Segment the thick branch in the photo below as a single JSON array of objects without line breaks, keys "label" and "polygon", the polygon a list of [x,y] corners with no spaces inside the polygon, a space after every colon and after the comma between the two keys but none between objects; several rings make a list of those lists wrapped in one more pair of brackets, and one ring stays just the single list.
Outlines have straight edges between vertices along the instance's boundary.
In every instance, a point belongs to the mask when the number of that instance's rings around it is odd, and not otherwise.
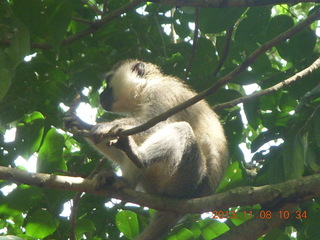
[{"label": "thick branch", "polygon": [[309,2],[319,3],[320,1],[318,0],[201,0],[203,1],[195,0],[185,0],[183,1],[179,0],[152,0],[149,2],[157,2],[157,3],[170,5],[182,7],[180,6],[188,6],[206,8],[215,8],[236,7],[249,7],[264,6],[268,5],[287,4],[293,4]]},{"label": "thick branch", "polygon": [[320,10],[317,10],[303,21],[296,25],[280,35],[279,35],[268,42],[264,44],[256,50],[240,65],[231,72],[225,76],[221,78],[218,82],[211,87],[179,105],[172,108],[143,124],[134,128],[126,130],[120,133],[123,136],[132,135],[146,130],[150,128],[158,123],[167,119],[177,113],[187,108],[213,94],[223,86],[232,80],[258,59],[258,57],[278,44],[288,39],[316,20],[320,18]]},{"label": "thick branch", "polygon": [[313,72],[317,69],[320,68],[320,58],[319,58],[308,67],[289,78],[271,87],[247,96],[241,97],[237,99],[224,103],[215,105],[214,108],[215,109],[231,108],[235,106],[240,103],[244,103],[260,97],[266,95],[273,93],[288,85],[293,83],[294,82],[302,79],[309,74]]},{"label": "thick branch", "polygon": [[102,195],[115,198],[160,210],[167,210],[179,212],[197,213],[225,209],[238,206],[250,206],[256,204],[263,204],[272,203],[278,205],[291,202],[296,203],[301,202],[320,195],[320,174],[310,176],[293,180],[278,184],[259,187],[244,187],[238,188],[225,192],[206,197],[193,199],[171,199],[135,191],[129,188],[112,188],[98,191],[94,190],[94,181],[85,179],[78,177],[72,177],[37,173],[30,173],[17,169],[4,167],[0,167],[0,179],[20,183],[42,187],[71,191],[85,192],[89,193]]}]

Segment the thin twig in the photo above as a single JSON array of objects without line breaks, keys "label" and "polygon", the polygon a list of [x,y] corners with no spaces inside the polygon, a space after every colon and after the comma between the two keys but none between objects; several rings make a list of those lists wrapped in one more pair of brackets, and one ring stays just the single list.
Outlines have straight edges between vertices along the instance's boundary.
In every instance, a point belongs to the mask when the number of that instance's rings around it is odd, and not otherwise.
[{"label": "thin twig", "polygon": [[215,68],[213,71],[212,76],[216,77],[218,73],[221,69],[224,63],[227,58],[230,48],[232,36],[234,29],[234,25],[227,30],[226,37],[225,45],[223,51]]},{"label": "thin twig", "polygon": [[320,68],[320,58],[319,58],[314,62],[310,65],[310,66],[295,74],[289,78],[271,87],[252,94],[247,96],[241,97],[231,101],[224,103],[215,105],[213,108],[216,110],[226,108],[231,108],[235,106],[240,103],[244,103],[260,97],[266,95],[270,94],[277,91],[282,88],[289,85],[290,84],[301,79],[307,75],[313,72],[317,69]]},{"label": "thin twig", "polygon": [[85,19],[77,17],[72,17],[72,20],[83,23],[90,25],[88,24],[92,24],[92,21],[90,20]]},{"label": "thin twig", "polygon": [[276,45],[290,38],[320,17],[320,10],[317,10],[303,21],[281,34],[264,44],[253,52],[244,62],[228,74],[220,79],[216,84],[202,92],[196,95],[190,99],[170,109],[141,125],[131,129],[126,130],[120,133],[121,136],[126,136],[135,134],[146,130],[150,128],[158,123],[167,119],[173,115],[187,108],[213,94],[214,93],[241,73],[254,62],[256,61],[258,57]]},{"label": "thin twig", "polygon": [[293,4],[309,2],[318,3],[320,2],[319,0],[262,0],[222,0],[201,0],[203,1],[195,0],[182,1],[180,0],[148,0],[151,2],[155,2],[160,4],[171,5],[180,7],[185,6],[195,7],[208,8],[217,8],[238,7],[254,7],[271,5],[286,4]]},{"label": "thin twig", "polygon": [[158,20],[157,15],[154,15],[153,17],[157,27],[158,33],[160,37],[162,45],[163,51],[165,58],[167,58],[167,54],[165,42],[164,41],[163,32]]},{"label": "thin twig", "polygon": [[195,56],[197,46],[199,30],[199,9],[197,6],[195,9],[195,28],[193,38],[193,43],[191,53],[189,60],[188,67],[187,65],[185,79],[187,80],[193,63]]}]

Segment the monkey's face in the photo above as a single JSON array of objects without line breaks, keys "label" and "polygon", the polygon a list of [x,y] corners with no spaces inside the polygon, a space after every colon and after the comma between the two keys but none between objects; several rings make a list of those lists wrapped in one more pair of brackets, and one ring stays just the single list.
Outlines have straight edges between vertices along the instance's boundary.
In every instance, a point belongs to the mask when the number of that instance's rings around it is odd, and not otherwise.
[{"label": "monkey's face", "polygon": [[107,76],[106,80],[107,84],[107,88],[100,94],[100,101],[101,105],[105,110],[114,112],[132,114],[136,112],[140,109],[141,101],[141,93],[148,83],[150,79],[151,74],[151,70],[157,71],[160,73],[158,69],[154,67],[154,65],[136,60],[129,60],[115,66]]}]

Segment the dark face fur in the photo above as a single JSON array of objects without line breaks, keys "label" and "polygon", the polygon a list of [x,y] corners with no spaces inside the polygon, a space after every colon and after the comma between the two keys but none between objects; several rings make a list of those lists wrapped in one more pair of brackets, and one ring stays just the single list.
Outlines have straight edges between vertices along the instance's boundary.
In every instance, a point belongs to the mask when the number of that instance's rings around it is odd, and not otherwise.
[{"label": "dark face fur", "polygon": [[[100,103],[103,108],[107,111],[123,112],[127,112],[129,109],[122,109],[122,105],[130,106],[130,102],[134,104],[137,97],[136,92],[138,88],[137,86],[139,82],[143,82],[142,78],[143,79],[147,73],[147,69],[146,63],[135,60],[128,60],[130,61],[123,62],[114,66],[111,71],[106,77],[107,87],[100,95]],[[131,107],[135,108],[131,104]],[[124,101],[126,101],[124,105]]]}]

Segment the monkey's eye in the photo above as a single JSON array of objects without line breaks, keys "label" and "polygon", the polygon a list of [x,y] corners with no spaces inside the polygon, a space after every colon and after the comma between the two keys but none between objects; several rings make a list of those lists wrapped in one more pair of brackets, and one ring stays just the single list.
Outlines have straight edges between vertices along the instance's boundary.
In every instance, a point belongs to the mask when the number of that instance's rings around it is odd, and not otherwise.
[{"label": "monkey's eye", "polygon": [[137,75],[141,77],[144,76],[145,72],[145,67],[144,63],[140,62],[136,64],[135,64],[132,70],[137,73]]}]

